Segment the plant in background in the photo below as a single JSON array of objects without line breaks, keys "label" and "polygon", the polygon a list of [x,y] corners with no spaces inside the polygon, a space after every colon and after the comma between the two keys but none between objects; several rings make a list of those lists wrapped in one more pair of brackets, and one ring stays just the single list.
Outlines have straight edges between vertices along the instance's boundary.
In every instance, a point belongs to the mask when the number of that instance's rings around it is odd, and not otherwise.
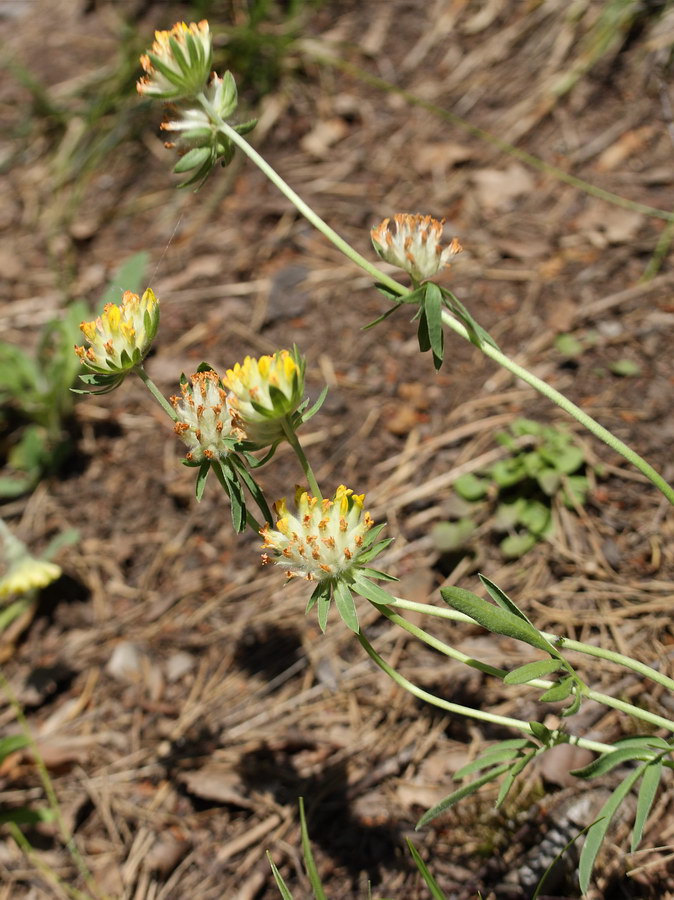
[{"label": "plant in background", "polygon": [[[0,341],[0,403],[4,408],[0,416],[3,455],[11,474],[0,477],[0,497],[12,497],[31,491],[41,479],[57,471],[73,449],[70,424],[76,398],[71,389],[81,369],[81,363],[72,351],[80,333],[80,322],[91,314],[84,301],[78,300],[68,305],[59,317],[48,322],[43,329],[34,352],[14,344]],[[117,298],[121,292],[119,284],[132,285],[139,281],[147,262],[147,253],[138,253],[121,266],[106,289],[104,299]]]},{"label": "plant in background", "polygon": [[[299,801],[300,829],[303,861],[315,900],[328,900],[323,888],[311,847],[304,806],[304,800],[300,796]],[[412,842],[408,837],[407,844],[413,860],[427,887],[433,900],[446,900],[445,896]],[[293,900],[293,895],[287,886],[268,850],[267,855],[275,882],[283,900]],[[368,889],[368,897],[373,900],[371,893]]]},{"label": "plant in background", "polygon": [[510,454],[485,470],[460,476],[453,485],[459,499],[457,514],[452,521],[437,523],[432,532],[437,548],[444,552],[457,550],[468,542],[480,523],[486,521],[496,533],[507,534],[500,542],[501,551],[506,558],[520,558],[541,540],[551,536],[554,531],[552,501],[558,496],[569,509],[585,505],[589,488],[584,450],[574,442],[573,435],[562,427],[542,425],[529,419],[519,418],[512,423],[510,430],[496,435],[496,439]]}]

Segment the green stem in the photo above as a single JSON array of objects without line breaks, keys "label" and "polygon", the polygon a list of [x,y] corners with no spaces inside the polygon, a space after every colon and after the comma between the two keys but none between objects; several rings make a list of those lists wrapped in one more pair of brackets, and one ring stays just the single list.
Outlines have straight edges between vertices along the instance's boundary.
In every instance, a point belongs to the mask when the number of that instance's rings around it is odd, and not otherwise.
[{"label": "green stem", "polygon": [[[566,397],[492,346],[483,341],[480,348],[484,354],[524,381],[567,412],[597,437],[630,462],[650,480],[674,506],[674,490],[649,463]],[[244,138],[218,116],[204,96],[200,95],[199,100],[222,132],[251,159],[282,193],[293,203],[300,213],[347,257],[382,284],[401,296],[410,292],[407,288],[388,276],[358,253],[314,212],[302,199],[248,143]],[[442,312],[444,322],[465,340],[471,340],[464,326],[446,311]]]},{"label": "green stem", "polygon": [[178,422],[178,416],[173,408],[146,373],[142,365],[136,366],[134,370],[143,382],[158,403],[174,422]]},{"label": "green stem", "polygon": [[[540,631],[541,635],[555,645],[558,649],[562,649],[580,652],[593,657],[600,658],[633,671],[660,684],[668,690],[674,692],[674,680],[647,665],[622,654],[596,646],[591,645],[568,638],[558,636],[548,632]],[[448,620],[474,624],[474,620],[464,614],[452,609],[446,609],[399,598],[395,598],[395,607]]]},{"label": "green stem", "polygon": [[278,174],[250,144],[229,125],[217,115],[204,96],[197,97],[208,113],[214,120],[219,130],[250,158],[267,177],[312,225],[337,247],[341,252],[378,281],[399,293],[401,287],[397,282],[382,272],[368,260],[352,248],[341,236],[316,214],[313,210]]},{"label": "green stem", "polygon": [[20,703],[5,676],[0,672],[0,688],[5,694],[13,710],[19,724],[28,742],[44,791],[62,840],[74,863],[85,882],[95,896],[108,900],[107,895],[99,893],[96,887],[92,876],[80,852],[73,835],[69,829],[62,812],[49,772],[32,733]]},{"label": "green stem", "polygon": [[[399,626],[418,639],[447,656],[485,673],[502,679],[508,674],[507,670],[490,666],[466,655],[414,625],[404,618],[377,604],[376,609],[393,623]],[[629,703],[588,688],[584,695],[590,699],[661,728],[674,732],[674,722]],[[553,682],[542,679],[533,679],[526,684],[531,687],[546,690],[553,686]]]},{"label": "green stem", "polygon": [[312,494],[321,502],[323,498],[311,466],[305,454],[290,420],[287,416],[282,423],[283,429],[287,439],[299,460]]},{"label": "green stem", "polygon": [[[527,734],[533,734],[530,724],[524,721],[452,703],[436,696],[418,687],[395,670],[377,652],[360,630],[357,635],[359,641],[372,660],[396,683],[414,696],[448,712],[508,727],[514,728]],[[613,752],[616,748],[610,745],[582,738],[571,736],[568,743],[600,753]]]},{"label": "green stem", "polygon": [[[674,490],[654,468],[638,454],[561,393],[495,348],[486,342],[482,342],[480,349],[487,356],[535,389],[544,396],[556,404],[573,417],[589,431],[630,462],[650,480],[674,506]],[[443,321],[458,334],[466,340],[471,340],[467,329],[447,311],[442,310]]]}]

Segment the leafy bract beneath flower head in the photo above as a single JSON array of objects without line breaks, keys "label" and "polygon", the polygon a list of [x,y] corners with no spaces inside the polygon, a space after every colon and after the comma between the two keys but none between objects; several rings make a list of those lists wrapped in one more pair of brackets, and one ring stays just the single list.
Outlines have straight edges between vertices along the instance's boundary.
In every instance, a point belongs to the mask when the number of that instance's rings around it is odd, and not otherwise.
[{"label": "leafy bract beneath flower head", "polygon": [[175,425],[175,431],[188,447],[187,460],[193,463],[223,458],[231,452],[234,444],[243,438],[243,434],[233,423],[228,395],[217,373],[212,370],[196,372],[190,378],[181,380],[181,396],[171,396],[171,402],[176,412],[178,420]]},{"label": "leafy bract beneath flower head", "polygon": [[176,100],[196,96],[205,86],[212,64],[212,42],[208,22],[203,20],[198,23],[176,23],[169,31],[155,31],[155,39],[151,48],[139,58],[146,75],[137,82],[137,89],[140,94],[159,100]]},{"label": "leafy bract beneath flower head", "polygon": [[102,315],[90,322],[82,322],[80,328],[89,345],[75,347],[75,351],[87,368],[96,373],[107,375],[123,376],[136,366],[141,363],[149,351],[159,325],[159,302],[151,289],[147,289],[141,297],[130,291],[124,292],[121,305],[110,303],[105,305]]},{"label": "leafy bract beneath flower head", "polygon": [[[288,577],[303,577],[311,581],[348,579],[357,567],[359,555],[364,548],[364,537],[374,523],[370,515],[363,508],[364,498],[341,484],[332,499],[320,500],[298,489],[295,500],[296,513],[289,512],[285,499],[278,501],[274,507],[279,517],[274,531],[267,525],[260,531],[265,541],[264,548],[274,550],[274,562],[286,568]],[[267,562],[272,559],[265,553],[262,560]]]},{"label": "leafy bract beneath flower head", "polygon": [[231,392],[231,403],[234,410],[236,423],[245,431],[247,439],[263,448],[284,438],[283,421],[297,410],[303,400],[305,360],[295,351],[281,350],[272,356],[266,355],[258,359],[246,357],[242,365],[238,363],[226,372],[224,383]]},{"label": "leafy bract beneath flower head", "polygon": [[444,222],[427,215],[398,214],[393,217],[394,231],[390,226],[392,221],[387,217],[377,226],[371,229],[371,237],[375,250],[382,259],[408,272],[415,282],[420,282],[429,278],[448,265],[449,259],[461,251],[461,246],[455,237],[444,249],[441,243]]}]

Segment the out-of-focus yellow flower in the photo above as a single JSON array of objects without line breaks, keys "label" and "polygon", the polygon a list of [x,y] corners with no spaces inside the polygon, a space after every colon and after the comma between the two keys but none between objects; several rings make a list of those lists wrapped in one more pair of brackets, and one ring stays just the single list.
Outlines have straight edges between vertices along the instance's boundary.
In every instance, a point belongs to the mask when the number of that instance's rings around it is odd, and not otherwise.
[{"label": "out-of-focus yellow flower", "polygon": [[237,364],[226,372],[224,384],[231,392],[230,399],[235,415],[235,422],[245,431],[247,439],[261,447],[267,446],[284,438],[283,420],[296,411],[303,399],[305,360],[295,352],[280,350],[272,356],[262,356],[258,360],[247,356],[242,364]]},{"label": "out-of-focus yellow flower", "polygon": [[90,322],[81,323],[80,328],[90,347],[76,346],[75,350],[85,366],[94,372],[106,375],[124,375],[141,362],[149,351],[159,325],[159,303],[152,290],[148,288],[141,297],[129,291],[124,292],[121,305],[110,303],[106,304],[102,315]]},{"label": "out-of-focus yellow flower", "polygon": [[444,249],[441,243],[444,220],[439,221],[427,215],[398,214],[393,217],[395,232],[391,231],[389,218],[384,219],[379,225],[371,229],[371,237],[375,250],[382,259],[405,270],[416,283],[430,278],[447,265],[449,260],[461,251],[461,246],[455,237]]},{"label": "out-of-focus yellow flower", "polygon": [[212,64],[212,43],[208,22],[203,20],[198,23],[176,23],[169,31],[156,31],[154,43],[150,49],[140,57],[141,65],[146,75],[137,82],[137,89],[140,94],[156,99],[169,101],[194,97],[204,89]]},{"label": "out-of-focus yellow flower", "polygon": [[27,554],[15,560],[9,567],[7,571],[0,579],[0,600],[13,596],[19,596],[27,593],[32,590],[43,588],[59,578],[62,573],[60,567],[53,563],[35,558]]},{"label": "out-of-focus yellow flower", "polygon": [[284,498],[273,505],[279,517],[274,531],[267,524],[261,531],[264,541],[264,548],[274,550],[274,556],[263,555],[263,562],[273,561],[286,568],[288,577],[303,577],[311,581],[336,580],[349,577],[357,567],[359,554],[363,548],[364,537],[374,523],[370,515],[363,508],[364,497],[341,485],[332,499],[320,500],[298,489],[295,500],[296,514],[289,512]]},{"label": "out-of-focus yellow flower", "polygon": [[222,458],[231,452],[232,444],[243,439],[243,434],[233,423],[227,394],[216,372],[207,370],[195,374],[181,383],[182,396],[170,397],[178,418],[174,430],[189,448],[186,458],[190,461],[197,462]]}]

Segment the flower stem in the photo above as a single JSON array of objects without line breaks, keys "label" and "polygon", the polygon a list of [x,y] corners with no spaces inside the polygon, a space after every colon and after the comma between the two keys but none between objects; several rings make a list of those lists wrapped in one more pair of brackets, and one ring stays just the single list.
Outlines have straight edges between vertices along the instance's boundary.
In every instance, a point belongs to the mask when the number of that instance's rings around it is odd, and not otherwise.
[{"label": "flower stem", "polygon": [[[327,238],[347,257],[381,283],[398,293],[407,293],[407,289],[397,283],[355,250],[333,229],[313,211],[311,207],[293,190],[249,143],[223,120],[219,119],[217,123],[219,130],[246,154],[281,192],[313,226]],[[209,114],[213,115],[213,110],[209,108]]]},{"label": "flower stem", "polygon": [[[482,342],[480,349],[487,356],[528,384],[557,405],[574,418],[589,431],[630,462],[650,480],[674,506],[674,490],[656,470],[638,454],[561,393],[488,343]],[[448,312],[443,309],[442,314],[443,321],[458,334],[466,340],[471,340],[465,327]]]},{"label": "flower stem", "polygon": [[173,408],[146,373],[142,365],[137,365],[134,370],[143,382],[158,403],[174,422],[178,421],[177,414]]},{"label": "flower stem", "polygon": [[[522,720],[490,713],[479,709],[467,707],[447,701],[420,688],[411,682],[395,670],[377,653],[363,633],[359,631],[357,635],[359,641],[372,660],[396,683],[414,696],[448,712],[508,727],[514,728],[527,734],[533,734],[530,724]],[[569,743],[600,753],[612,752],[618,748],[602,743],[582,738],[570,736]]]},{"label": "flower stem", "polygon": [[[561,637],[545,631],[540,631],[541,635],[559,649],[574,651],[605,660],[633,671],[660,684],[668,690],[674,692],[674,680],[653,668],[637,660],[611,650],[577,641],[566,637]],[[395,598],[395,607],[448,620],[468,623],[475,625],[474,620],[465,614],[452,609],[446,609],[399,598]]]},{"label": "flower stem", "polygon": [[[502,679],[508,674],[507,670],[496,668],[468,656],[429,634],[425,631],[385,607],[378,605],[375,607],[388,619],[393,623],[401,627],[413,636],[447,656],[485,673]],[[674,722],[626,702],[588,688],[584,695],[590,699],[661,728],[674,732]],[[526,684],[531,687],[547,690],[553,686],[553,682],[543,679],[533,679]]]},{"label": "flower stem", "polygon": [[284,432],[289,443],[297,456],[302,468],[313,496],[322,501],[322,495],[311,466],[305,454],[294,429],[288,417],[285,417],[282,422]]},{"label": "flower stem", "polygon": [[[200,95],[198,99],[212,118],[218,129],[248,156],[309,222],[329,240],[348,258],[382,284],[401,296],[410,293],[409,289],[388,276],[355,250],[325,222],[307,204],[278,174],[251,145],[218,115],[204,96]],[[489,357],[558,405],[596,436],[631,463],[649,479],[674,506],[674,490],[649,463],[562,394],[499,351],[483,341],[479,349]],[[443,310],[443,321],[466,341],[471,339],[464,326],[447,312]]]}]

